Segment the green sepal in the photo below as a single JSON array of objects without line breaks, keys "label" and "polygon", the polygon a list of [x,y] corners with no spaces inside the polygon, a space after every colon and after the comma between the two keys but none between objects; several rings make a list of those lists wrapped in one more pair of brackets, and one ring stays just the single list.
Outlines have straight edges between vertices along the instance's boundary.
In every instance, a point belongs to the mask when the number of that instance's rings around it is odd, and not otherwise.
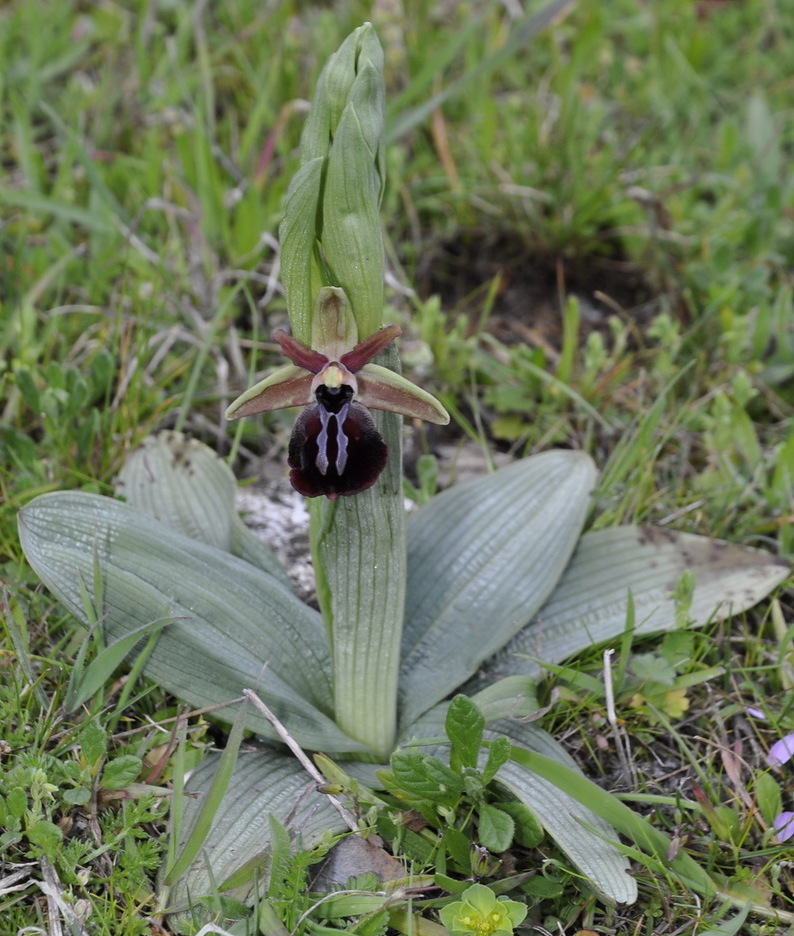
[{"label": "green sepal", "polygon": [[417,418],[429,422],[442,425],[448,424],[450,419],[448,412],[437,399],[396,372],[377,364],[365,364],[357,374],[358,386],[358,399],[366,406],[398,413],[409,418]]},{"label": "green sepal", "polygon": [[270,410],[306,405],[314,402],[314,395],[311,389],[312,375],[304,369],[293,364],[289,364],[281,367],[239,396],[226,410],[226,418],[232,420]]}]

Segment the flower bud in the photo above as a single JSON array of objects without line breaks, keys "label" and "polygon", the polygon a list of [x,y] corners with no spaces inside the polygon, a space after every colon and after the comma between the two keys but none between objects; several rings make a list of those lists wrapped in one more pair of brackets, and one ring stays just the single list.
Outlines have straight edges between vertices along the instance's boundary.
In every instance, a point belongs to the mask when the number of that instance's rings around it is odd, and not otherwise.
[{"label": "flower bud", "polygon": [[329,60],[318,81],[315,97],[301,140],[301,168],[288,189],[280,232],[282,247],[282,278],[294,337],[305,344],[311,343],[314,302],[322,286],[340,286],[349,298],[360,336],[366,338],[380,327],[382,318],[385,257],[379,212],[384,186],[384,110],[383,53],[372,25],[366,24],[354,31]]}]

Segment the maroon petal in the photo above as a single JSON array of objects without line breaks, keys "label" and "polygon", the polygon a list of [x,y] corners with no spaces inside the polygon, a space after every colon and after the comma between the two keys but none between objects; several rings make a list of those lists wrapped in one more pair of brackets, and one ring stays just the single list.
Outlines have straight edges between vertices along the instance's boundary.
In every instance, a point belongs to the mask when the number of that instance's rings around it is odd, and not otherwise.
[{"label": "maroon petal", "polygon": [[386,348],[394,339],[402,334],[400,326],[393,324],[382,328],[360,342],[351,350],[341,355],[338,361],[348,368],[351,372],[355,373],[372,360],[378,353]]},{"label": "maroon petal", "polygon": [[307,347],[288,334],[282,329],[277,329],[272,336],[279,344],[284,355],[291,360],[293,364],[304,368],[316,375],[330,361],[327,356]]},{"label": "maroon petal", "polygon": [[311,405],[302,411],[295,423],[290,441],[288,463],[291,469],[290,478],[293,487],[307,498],[324,495],[331,499],[360,493],[373,485],[384,468],[388,458],[388,449],[380,435],[368,410],[360,404],[352,402],[343,407],[339,413],[333,413],[320,403]]}]

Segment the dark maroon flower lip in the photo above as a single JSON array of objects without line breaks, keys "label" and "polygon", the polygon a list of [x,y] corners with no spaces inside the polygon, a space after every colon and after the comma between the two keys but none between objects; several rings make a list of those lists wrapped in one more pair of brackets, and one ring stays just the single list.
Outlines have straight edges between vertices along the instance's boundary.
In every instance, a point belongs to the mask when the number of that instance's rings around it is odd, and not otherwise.
[{"label": "dark maroon flower lip", "polygon": [[339,496],[350,496],[363,492],[374,484],[387,463],[388,449],[365,406],[352,400],[359,386],[355,374],[399,334],[399,326],[392,326],[372,336],[340,356],[339,361],[330,361],[325,355],[305,347],[282,331],[274,333],[284,352],[295,364],[314,374],[311,385],[316,401],[302,412],[294,425],[289,447],[288,460],[291,484],[306,497],[324,495],[332,500]]},{"label": "dark maroon flower lip", "polygon": [[330,499],[361,493],[373,485],[387,464],[388,448],[377,429],[369,411],[360,403],[349,401],[334,410],[319,402],[322,393],[318,392],[318,403],[306,407],[296,419],[290,442],[288,461],[292,486],[300,493],[308,497],[324,495]]}]

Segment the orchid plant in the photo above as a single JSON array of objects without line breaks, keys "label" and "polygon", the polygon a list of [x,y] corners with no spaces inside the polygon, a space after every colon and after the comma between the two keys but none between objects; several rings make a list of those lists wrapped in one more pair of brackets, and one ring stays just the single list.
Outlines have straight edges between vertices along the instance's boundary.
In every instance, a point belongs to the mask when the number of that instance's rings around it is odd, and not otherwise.
[{"label": "orchid plant", "polygon": [[[672,532],[627,526],[582,534],[597,473],[588,455],[567,451],[546,452],[440,494],[407,523],[402,494],[400,415],[442,423],[449,419],[440,402],[398,374],[397,325],[382,327],[384,254],[378,210],[384,184],[384,92],[381,49],[372,27],[364,25],[348,38],[324,68],[303,136],[300,169],[289,189],[281,231],[282,271],[292,332],[274,335],[289,362],[240,396],[227,410],[233,420],[277,407],[300,407],[288,452],[292,484],[311,500],[311,543],[320,613],[298,600],[273,555],[247,530],[234,509],[235,481],[228,467],[204,445],[169,432],[150,439],[127,461],[118,483],[126,502],[85,492],[53,492],[34,499],[19,513],[20,541],[33,568],[70,611],[103,634],[105,662],[136,653],[135,667],[174,695],[234,726],[226,753],[207,755],[184,786],[179,768],[172,806],[173,842],[162,876],[162,911],[176,913],[174,927],[191,925],[180,915],[218,893],[252,901],[280,830],[305,849],[328,841],[328,833],[371,830],[372,817],[362,803],[388,812],[392,796],[417,788],[435,791],[424,807],[442,827],[461,833],[454,805],[467,790],[480,812],[477,847],[494,853],[510,846],[516,823],[508,806],[519,803],[578,868],[584,881],[607,901],[632,902],[637,894],[620,833],[701,892],[715,889],[707,874],[682,852],[674,858],[665,838],[583,776],[567,753],[528,716],[536,712],[534,685],[544,666],[622,633],[632,615],[637,634],[682,626],[674,586],[684,571],[695,577],[686,623],[695,625],[754,605],[790,573],[787,564],[768,553]],[[493,932],[509,931],[522,918],[521,908],[474,887],[440,916],[448,932],[460,932],[485,913]],[[89,665],[67,701],[73,711],[90,700],[97,687]],[[305,751],[315,752],[329,783],[307,782]],[[241,751],[245,729],[260,741]],[[448,875],[429,879],[454,887]],[[465,705],[446,701],[457,691]],[[489,804],[489,789],[504,806]],[[349,802],[331,804],[332,792]]]}]

